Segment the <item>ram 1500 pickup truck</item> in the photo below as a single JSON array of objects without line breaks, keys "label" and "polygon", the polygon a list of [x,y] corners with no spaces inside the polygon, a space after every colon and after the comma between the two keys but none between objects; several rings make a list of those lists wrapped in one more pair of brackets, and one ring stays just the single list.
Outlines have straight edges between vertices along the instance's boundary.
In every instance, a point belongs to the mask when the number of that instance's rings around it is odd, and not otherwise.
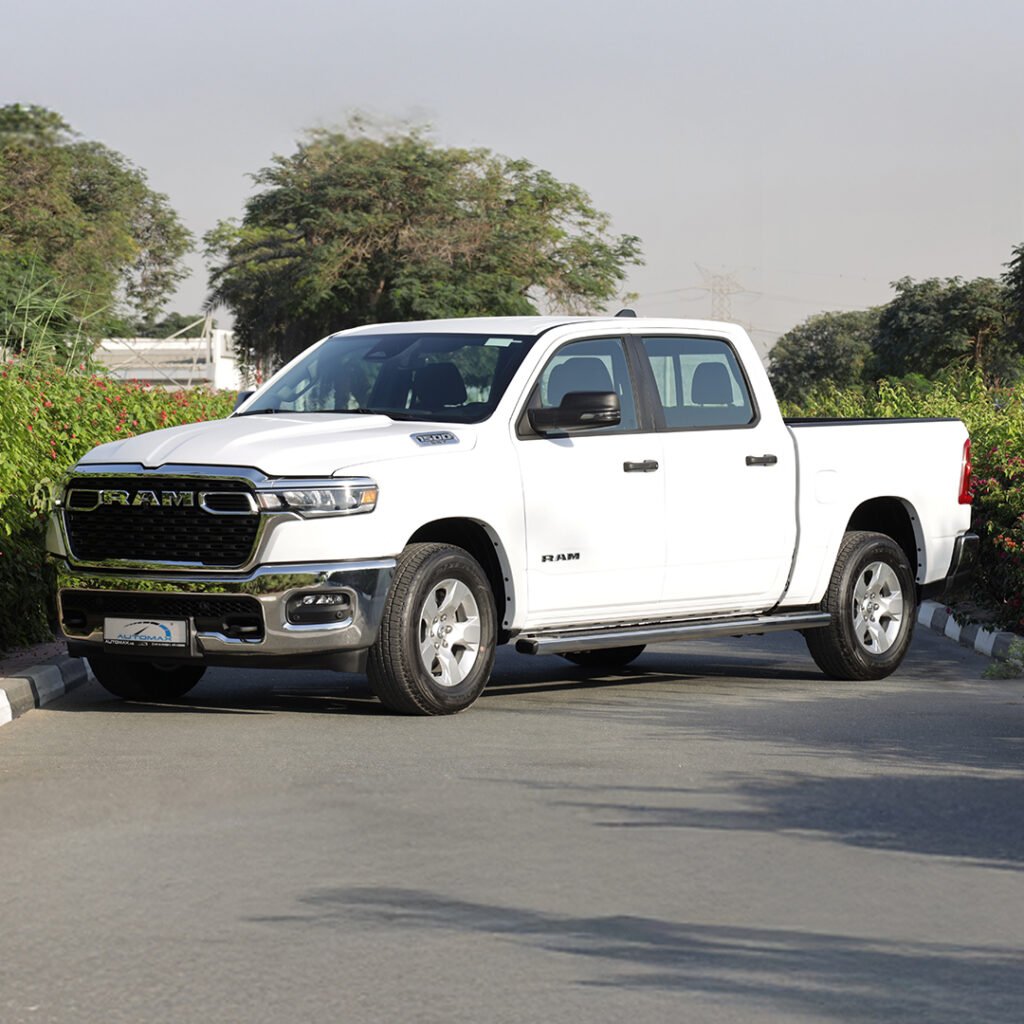
[{"label": "ram 1500 pickup truck", "polygon": [[627,317],[465,319],[366,326],[334,334],[314,344],[241,402],[229,419],[162,430],[100,445],[72,469],[51,522],[48,546],[57,563],[59,619],[72,655],[86,656],[100,684],[125,699],[176,699],[196,684],[207,665],[321,667],[367,673],[374,692],[393,711],[443,715],[469,707],[487,683],[499,643],[527,654],[558,654],[595,672],[621,669],[651,642],[799,629],[816,664],[833,679],[874,679],[892,673],[907,651],[922,593],[945,594],[969,573],[979,538],[970,532],[969,440],[958,420],[784,421],[752,342],[739,326],[717,322]]}]

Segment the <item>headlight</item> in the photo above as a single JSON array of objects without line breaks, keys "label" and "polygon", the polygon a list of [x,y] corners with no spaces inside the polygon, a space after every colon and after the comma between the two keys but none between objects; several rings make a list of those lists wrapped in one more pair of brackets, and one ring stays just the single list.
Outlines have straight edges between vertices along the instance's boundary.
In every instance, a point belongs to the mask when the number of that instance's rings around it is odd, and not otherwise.
[{"label": "headlight", "polygon": [[312,481],[298,480],[285,485],[280,483],[266,486],[257,492],[257,500],[261,509],[270,512],[292,511],[306,517],[316,517],[357,514],[372,512],[377,504],[378,488],[375,482],[366,478],[337,479]]}]

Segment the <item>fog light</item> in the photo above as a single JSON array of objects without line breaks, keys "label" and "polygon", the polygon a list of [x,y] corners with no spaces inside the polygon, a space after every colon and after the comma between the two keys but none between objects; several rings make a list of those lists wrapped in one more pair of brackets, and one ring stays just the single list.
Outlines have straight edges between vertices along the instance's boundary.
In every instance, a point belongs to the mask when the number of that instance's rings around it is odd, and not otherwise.
[{"label": "fog light", "polygon": [[294,595],[287,603],[286,614],[288,622],[294,624],[328,624],[347,619],[351,617],[351,603],[349,595],[344,593],[333,593],[320,592]]}]

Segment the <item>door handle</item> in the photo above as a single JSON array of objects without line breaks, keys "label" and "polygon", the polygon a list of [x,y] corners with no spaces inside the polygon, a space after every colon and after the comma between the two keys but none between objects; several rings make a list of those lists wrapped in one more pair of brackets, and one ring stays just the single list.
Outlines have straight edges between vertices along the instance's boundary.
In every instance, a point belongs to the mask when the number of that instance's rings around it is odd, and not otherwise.
[{"label": "door handle", "polygon": [[777,455],[772,454],[766,454],[759,456],[748,455],[745,460],[747,466],[767,466],[776,465],[778,461]]},{"label": "door handle", "polygon": [[623,462],[623,468],[624,472],[641,472],[645,473],[657,471],[659,468],[659,463],[655,460],[647,460],[640,462]]}]

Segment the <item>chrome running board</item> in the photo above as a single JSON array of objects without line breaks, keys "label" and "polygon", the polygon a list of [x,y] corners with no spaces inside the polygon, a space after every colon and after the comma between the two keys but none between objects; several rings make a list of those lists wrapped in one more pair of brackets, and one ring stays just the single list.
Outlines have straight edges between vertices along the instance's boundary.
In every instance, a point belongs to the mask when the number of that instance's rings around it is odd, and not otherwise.
[{"label": "chrome running board", "polygon": [[804,611],[752,617],[650,623],[529,632],[519,636],[516,642],[516,651],[527,654],[557,654],[670,641],[756,634],[778,631],[820,628],[830,625],[831,614],[818,611]]}]

